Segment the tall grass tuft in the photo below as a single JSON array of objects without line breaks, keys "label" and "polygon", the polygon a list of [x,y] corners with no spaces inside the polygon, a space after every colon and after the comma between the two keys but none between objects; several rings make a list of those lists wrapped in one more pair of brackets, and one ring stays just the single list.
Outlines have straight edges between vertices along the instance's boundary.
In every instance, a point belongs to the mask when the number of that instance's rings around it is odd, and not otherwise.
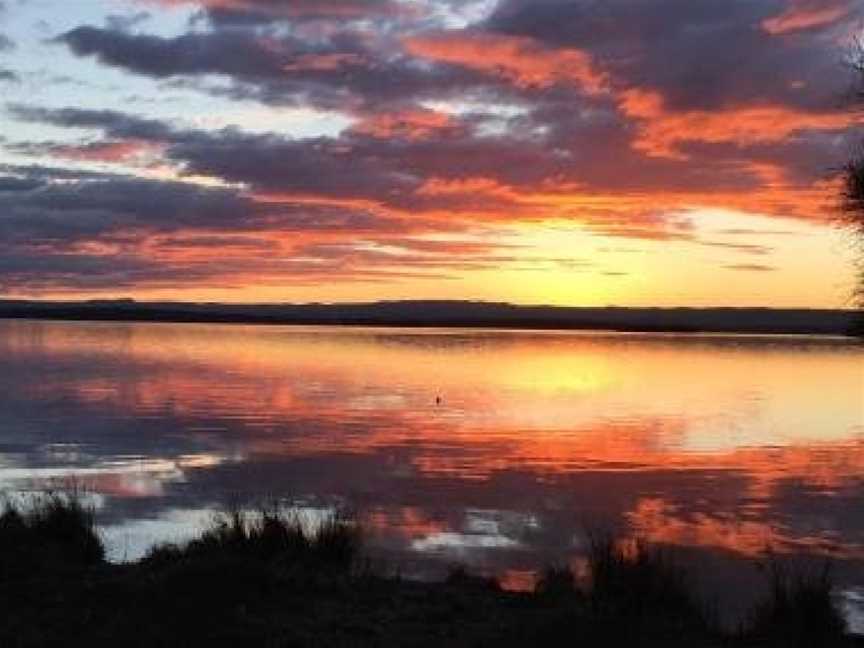
[{"label": "tall grass tuft", "polygon": [[588,603],[592,616],[597,620],[609,619],[631,623],[633,629],[646,625],[663,632],[686,628],[710,629],[714,624],[708,609],[695,593],[684,570],[678,565],[669,551],[638,540],[623,543],[615,541],[611,536],[589,536],[588,563],[591,583],[588,592]]},{"label": "tall grass tuft", "polygon": [[362,533],[358,524],[335,514],[317,524],[307,523],[297,511],[286,511],[276,507],[266,507],[254,512],[248,512],[237,509],[215,516],[211,526],[184,546],[164,545],[152,549],[143,562],[156,567],[185,559],[230,558],[272,563],[277,562],[285,566],[298,565],[330,570],[347,571],[355,565],[362,547]]},{"label": "tall grass tuft", "polygon": [[497,578],[473,573],[463,564],[455,564],[451,565],[445,578],[445,583],[449,586],[465,590],[497,592],[501,590],[501,585]]},{"label": "tall grass tuft", "polygon": [[573,571],[567,566],[549,565],[539,575],[534,590],[537,595],[550,598],[559,598],[576,595],[579,591]]},{"label": "tall grass tuft", "polygon": [[833,582],[830,563],[826,561],[818,570],[793,569],[791,565],[770,553],[764,566],[770,588],[767,598],[755,608],[744,630],[746,636],[759,640],[765,645],[779,645],[799,648],[837,645],[843,641],[847,629],[845,620],[832,599]]},{"label": "tall grass tuft", "polygon": [[355,562],[362,547],[362,530],[360,526],[340,517],[334,515],[326,519],[317,527],[312,538],[311,547],[312,553],[319,562],[341,568],[350,568]]},{"label": "tall grass tuft", "polygon": [[50,493],[34,498],[25,509],[17,505],[8,504],[0,517],[0,578],[6,579],[29,575],[40,570],[84,567],[100,564],[105,560],[105,548],[96,528],[94,510],[85,504],[78,494]]}]

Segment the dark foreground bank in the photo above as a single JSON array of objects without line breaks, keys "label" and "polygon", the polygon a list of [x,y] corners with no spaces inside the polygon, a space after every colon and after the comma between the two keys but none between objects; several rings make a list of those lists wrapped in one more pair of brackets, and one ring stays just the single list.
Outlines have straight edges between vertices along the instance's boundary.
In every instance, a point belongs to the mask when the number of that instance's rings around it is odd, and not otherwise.
[{"label": "dark foreground bank", "polygon": [[424,327],[456,327],[565,330],[604,330],[628,332],[781,334],[856,336],[864,335],[864,319],[858,310],[742,308],[652,308],[527,306],[502,303],[433,300],[330,304],[247,304],[148,302],[118,300],[63,302],[0,300],[0,318],[56,319],[61,320],[231,323],[263,324]]},{"label": "dark foreground bank", "polygon": [[0,641],[2,646],[415,646],[858,646],[857,639],[845,636],[843,620],[831,603],[829,572],[802,577],[786,573],[778,563],[771,571],[773,594],[751,613],[745,626],[734,632],[718,628],[710,607],[692,594],[692,574],[683,573],[663,550],[641,546],[622,548],[605,537],[591,541],[588,583],[582,583],[566,568],[547,568],[533,593],[503,592],[494,580],[476,577],[456,567],[444,584],[402,581],[392,569],[372,564],[363,555],[360,530],[353,522],[331,519],[310,531],[296,516],[273,509],[253,514],[226,514],[187,545],[154,547],[140,562],[120,565],[108,563],[91,512],[75,500],[51,496],[22,509],[9,508],[0,518]]}]

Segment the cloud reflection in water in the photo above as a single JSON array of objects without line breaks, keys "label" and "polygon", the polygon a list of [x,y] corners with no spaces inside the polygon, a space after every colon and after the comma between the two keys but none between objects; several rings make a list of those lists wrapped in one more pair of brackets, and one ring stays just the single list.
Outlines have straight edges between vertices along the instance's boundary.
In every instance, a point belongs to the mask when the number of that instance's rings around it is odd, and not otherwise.
[{"label": "cloud reflection in water", "polygon": [[0,417],[0,483],[6,490],[27,490],[73,475],[105,498],[100,514],[112,538],[125,538],[122,556],[135,557],[150,540],[180,538],[224,502],[278,496],[312,507],[349,506],[362,514],[374,547],[420,572],[432,573],[457,559],[503,576],[506,583],[525,585],[532,570],[548,562],[577,561],[583,528],[598,525],[678,546],[720,562],[755,557],[768,545],[787,553],[832,556],[843,562],[843,579],[861,585],[864,554],[864,421],[860,348],[835,340],[465,331],[423,331],[147,324],[79,324],[0,322]]}]

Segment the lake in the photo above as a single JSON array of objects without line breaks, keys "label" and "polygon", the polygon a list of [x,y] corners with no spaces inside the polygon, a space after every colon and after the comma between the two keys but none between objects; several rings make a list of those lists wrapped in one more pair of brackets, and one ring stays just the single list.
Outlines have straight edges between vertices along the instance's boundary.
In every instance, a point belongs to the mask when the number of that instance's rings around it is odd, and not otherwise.
[{"label": "lake", "polygon": [[765,579],[757,567],[767,548],[805,566],[830,556],[840,596],[857,628],[864,585],[864,353],[854,342],[838,338],[703,336],[440,329],[384,329],[178,324],[66,323],[0,320],[0,488],[10,496],[76,482],[90,492],[114,560],[138,558],[153,542],[182,540],[202,528],[216,509],[278,498],[313,516],[336,509],[350,510],[363,521],[371,553],[401,566],[404,575],[437,578],[456,562],[499,577],[507,587],[530,588],[535,570],[551,563],[581,567],[586,530],[672,545],[683,562],[698,566],[701,587],[731,612],[749,602]]}]

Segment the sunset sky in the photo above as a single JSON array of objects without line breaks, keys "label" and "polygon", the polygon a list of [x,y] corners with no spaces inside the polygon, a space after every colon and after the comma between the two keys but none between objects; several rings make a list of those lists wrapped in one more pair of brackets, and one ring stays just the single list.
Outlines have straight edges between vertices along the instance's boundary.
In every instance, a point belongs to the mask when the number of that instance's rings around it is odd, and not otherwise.
[{"label": "sunset sky", "polygon": [[838,170],[864,133],[864,112],[851,105],[852,74],[843,59],[864,18],[861,0],[0,0],[0,297],[107,298],[306,302],[446,298],[577,305],[726,305],[849,307],[855,253],[848,234],[834,225]]}]

